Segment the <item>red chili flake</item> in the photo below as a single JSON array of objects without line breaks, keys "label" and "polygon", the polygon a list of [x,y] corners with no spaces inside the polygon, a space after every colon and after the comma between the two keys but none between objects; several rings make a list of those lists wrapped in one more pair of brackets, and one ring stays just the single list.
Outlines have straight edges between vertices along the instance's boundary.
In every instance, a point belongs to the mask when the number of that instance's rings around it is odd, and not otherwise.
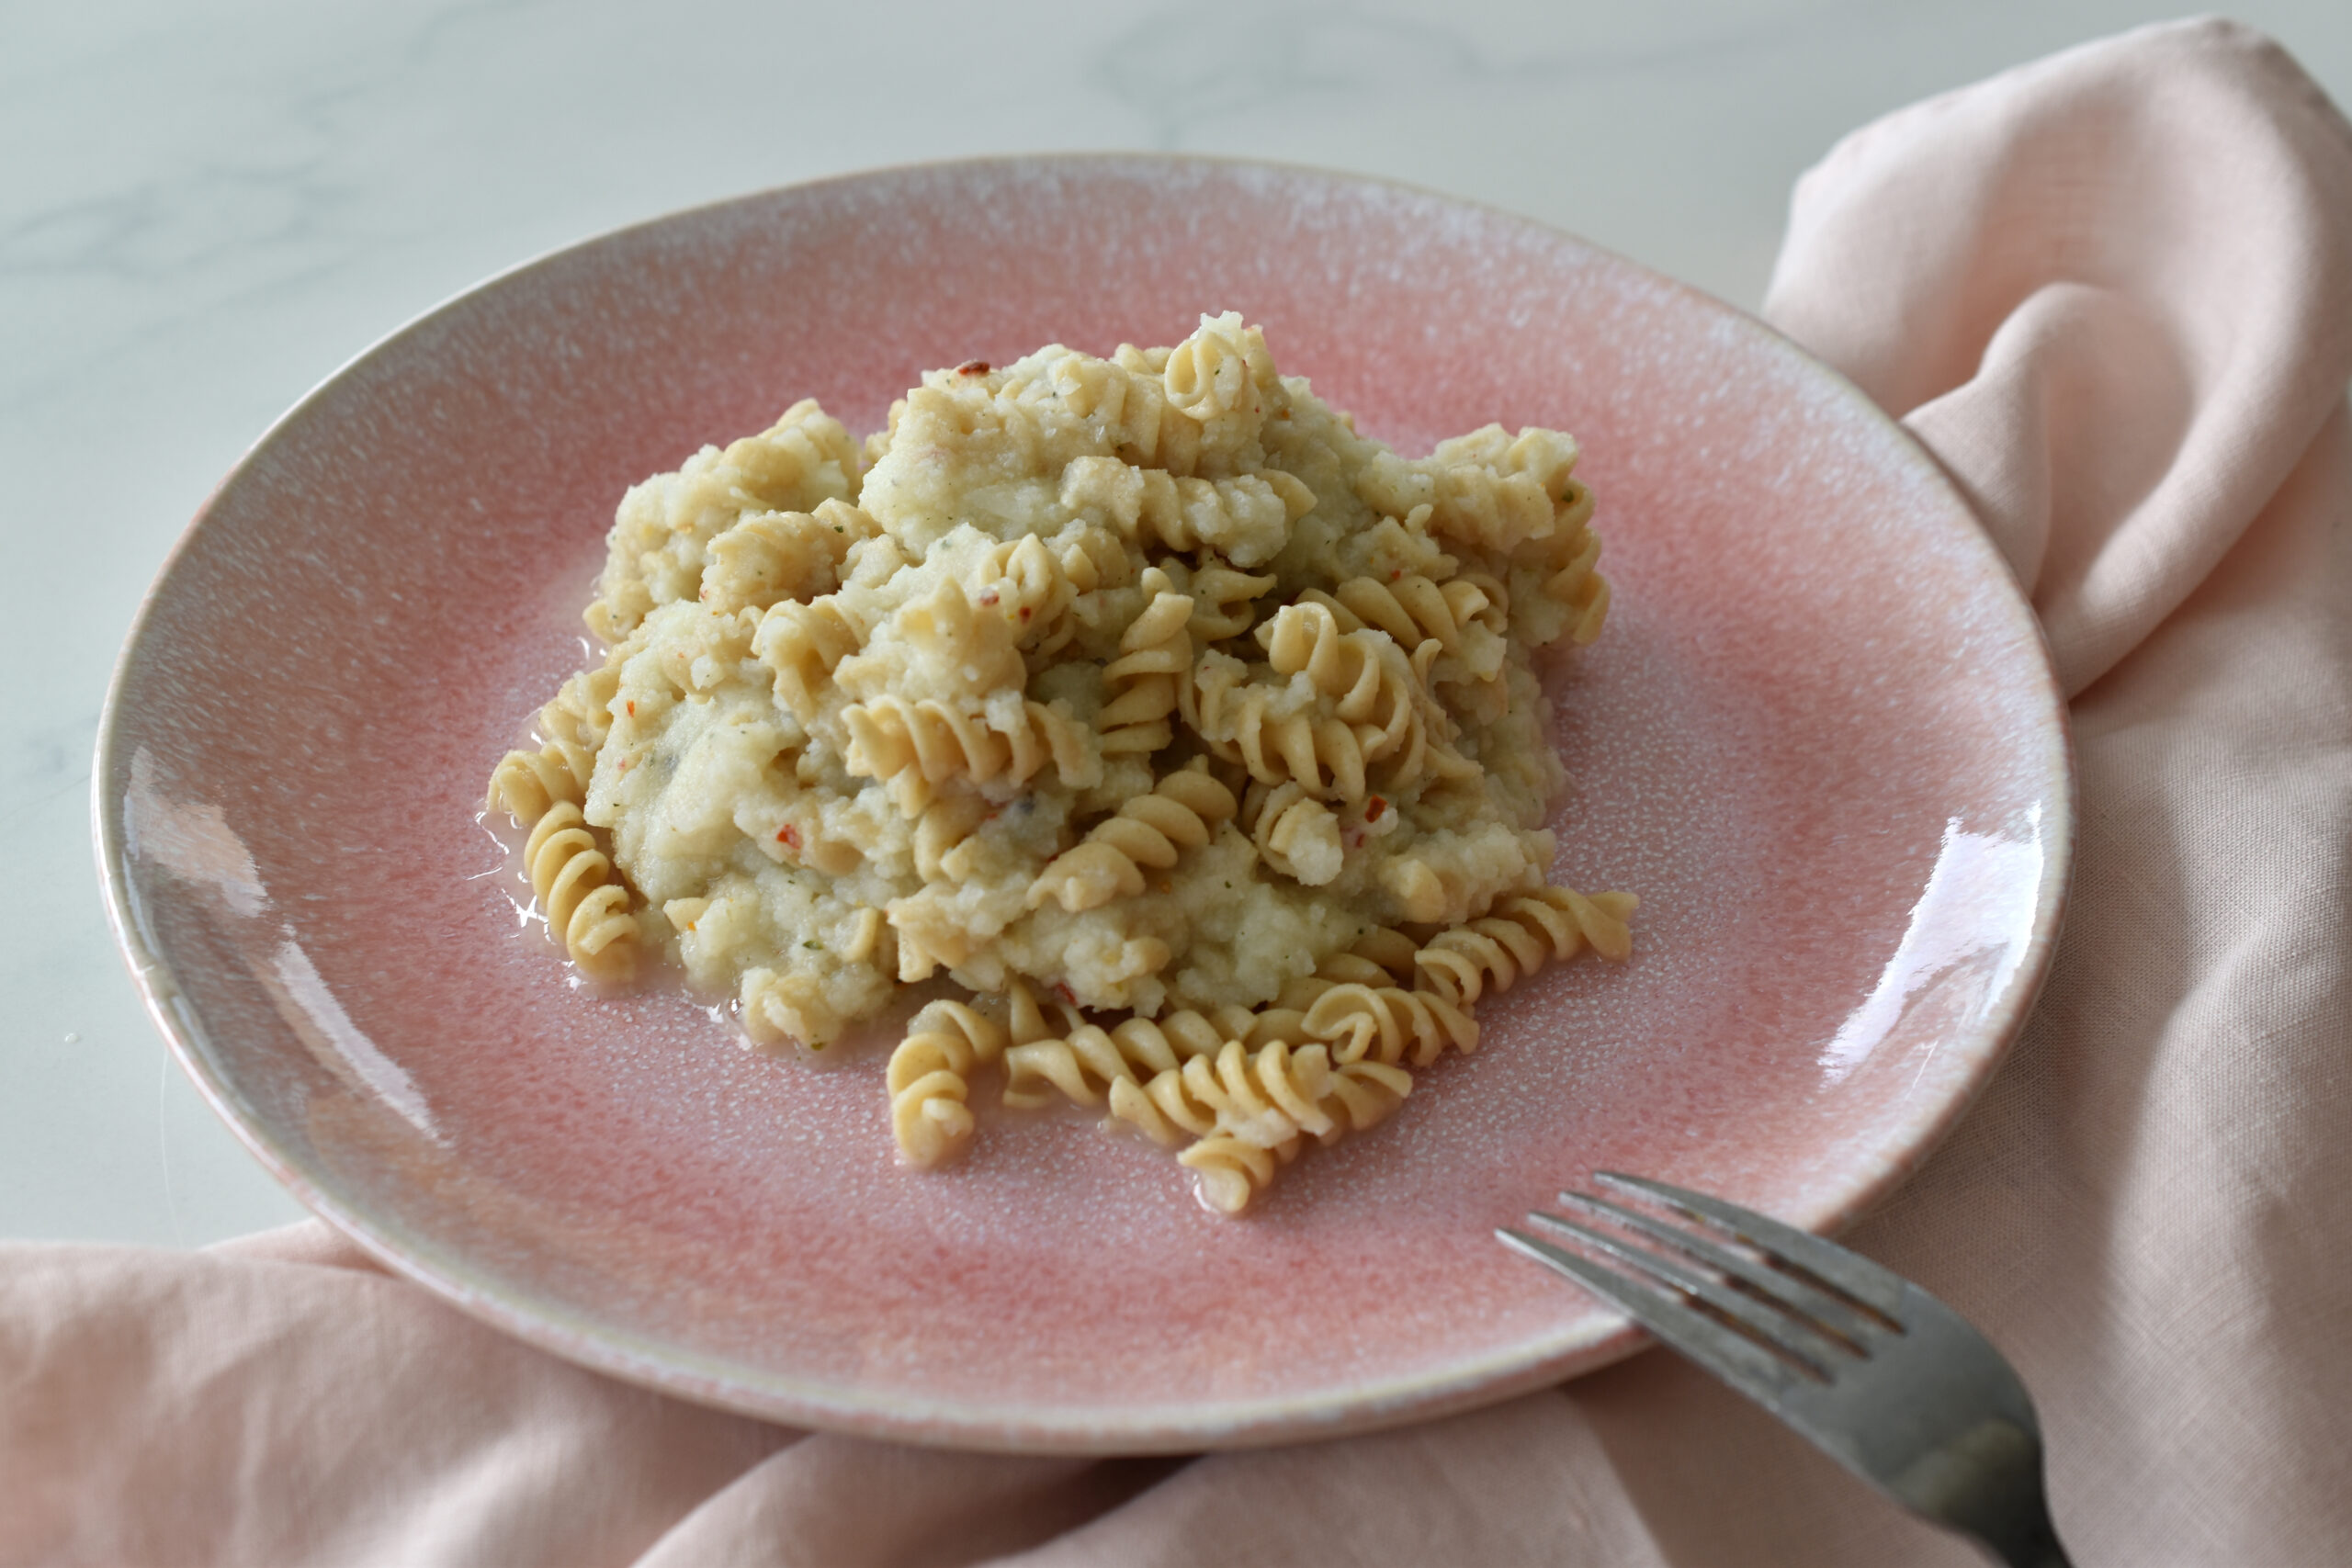
[{"label": "red chili flake", "polygon": [[981,592],[978,603],[984,607],[992,607],[1000,602],[1000,595],[997,590],[991,587]]},{"label": "red chili flake", "polygon": [[628,716],[633,717],[635,713],[635,705],[633,699],[627,703],[627,712]]},{"label": "red chili flake", "polygon": [[1065,1002],[1073,1006],[1077,1005],[1077,998],[1074,992],[1067,983],[1057,981],[1053,987],[1053,990]]},{"label": "red chili flake", "polygon": [[1399,580],[1403,574],[1401,568],[1393,568],[1390,576],[1392,581]]},{"label": "red chili flake", "polygon": [[956,367],[956,373],[959,375],[987,375],[990,369],[989,362],[979,359],[974,359],[964,362]]},{"label": "red chili flake", "polygon": [[1387,804],[1383,797],[1373,795],[1367,802],[1363,817],[1367,822],[1375,821],[1386,811]]},{"label": "red chili flake", "polygon": [[776,840],[796,852],[800,848],[801,840],[796,826],[787,823],[780,829],[776,835]]},{"label": "red chili flake", "polygon": [[1025,605],[1019,610],[1019,617],[1023,620],[1031,618],[1034,613],[1034,607]]}]

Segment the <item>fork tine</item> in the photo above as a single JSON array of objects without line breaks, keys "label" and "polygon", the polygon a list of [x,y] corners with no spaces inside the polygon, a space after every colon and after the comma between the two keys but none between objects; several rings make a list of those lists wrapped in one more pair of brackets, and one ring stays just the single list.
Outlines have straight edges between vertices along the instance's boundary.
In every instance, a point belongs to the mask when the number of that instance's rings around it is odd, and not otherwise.
[{"label": "fork tine", "polygon": [[[1996,1348],[1961,1315],[1913,1283],[1833,1245],[1729,1203],[1647,1179],[1604,1172],[1595,1181],[1660,1204],[1730,1235],[1762,1257],[1762,1264],[1674,1232],[1674,1227],[1604,1201],[1564,1192],[1563,1199],[1623,1228],[1617,1237],[1556,1216],[1535,1214],[1530,1220],[1564,1231],[1611,1260],[1605,1265],[1507,1229],[1495,1233],[1505,1244],[1582,1285],[1702,1369],[1764,1407],[1851,1471],[1922,1516],[1968,1534],[2007,1562],[2064,1568],[2067,1561],[2048,1515],[2039,1423],[2024,1384]],[[1780,1314],[1792,1294],[1812,1294],[1814,1286],[1847,1301],[1857,1314],[1883,1321],[1891,1333],[1867,1326],[1867,1353],[1832,1357],[1811,1378],[1785,1344],[1800,1320]],[[1695,1275],[1690,1265],[1645,1249],[1653,1240],[1724,1274]],[[1758,1314],[1772,1318],[1776,1329],[1751,1339]],[[1699,1280],[1718,1294],[1683,1295]],[[1616,1272],[1620,1261],[1639,1275]]]},{"label": "fork tine", "polygon": [[1743,1284],[1757,1296],[1796,1316],[1856,1355],[1869,1355],[1873,1331],[1885,1332],[1875,1314],[1865,1314],[1849,1303],[1841,1293],[1817,1289],[1793,1273],[1764,1266],[1699,1235],[1611,1201],[1578,1191],[1564,1190],[1559,1195],[1560,1201],[1605,1217],[1612,1224],[1682,1253]]},{"label": "fork tine", "polygon": [[1623,1312],[1640,1326],[1748,1396],[1769,1404],[1803,1378],[1784,1360],[1754,1341],[1658,1291],[1533,1236],[1505,1227],[1494,1233],[1505,1245],[1573,1280]]},{"label": "fork tine", "polygon": [[1535,1212],[1527,1218],[1546,1229],[1559,1232],[1705,1304],[1702,1311],[1728,1320],[1728,1325],[1796,1362],[1817,1381],[1826,1382],[1842,1353],[1852,1353],[1810,1324],[1734,1291],[1669,1257],[1653,1252],[1562,1216]]},{"label": "fork tine", "polygon": [[1796,1266],[1899,1329],[1902,1325],[1905,1282],[1902,1277],[1832,1243],[1724,1201],[1645,1179],[1616,1172],[1594,1172],[1594,1180],[1601,1185],[1646,1196],[1711,1223],[1775,1258]]}]

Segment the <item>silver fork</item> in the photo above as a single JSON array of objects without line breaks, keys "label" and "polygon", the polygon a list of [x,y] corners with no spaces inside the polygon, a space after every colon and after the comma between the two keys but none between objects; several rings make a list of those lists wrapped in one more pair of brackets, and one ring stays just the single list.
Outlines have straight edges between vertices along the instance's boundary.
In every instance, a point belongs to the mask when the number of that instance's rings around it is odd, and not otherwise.
[{"label": "silver fork", "polygon": [[1618,1173],[1596,1172],[1596,1184],[1645,1199],[1742,1245],[1745,1252],[1601,1198],[1566,1190],[1560,1201],[1606,1222],[1611,1231],[1545,1213],[1528,1219],[1612,1260],[1612,1268],[1512,1228],[1496,1232],[1505,1244],[1577,1280],[1692,1361],[1758,1403],[1855,1472],[1922,1517],[1966,1534],[2012,1568],[2070,1568],[2047,1510],[2039,1423],[2022,1382],[1989,1342],[1955,1312],[1901,1277],[1829,1242],[1717,1199]]}]

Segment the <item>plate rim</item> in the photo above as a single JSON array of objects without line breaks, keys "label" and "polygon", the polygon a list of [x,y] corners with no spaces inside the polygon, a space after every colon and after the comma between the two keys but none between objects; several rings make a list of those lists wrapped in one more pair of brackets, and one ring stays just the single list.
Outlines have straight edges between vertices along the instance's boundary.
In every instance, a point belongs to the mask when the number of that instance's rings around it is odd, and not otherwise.
[{"label": "plate rim", "polygon": [[[928,1401],[796,1381],[575,1318],[555,1303],[468,1279],[462,1258],[341,1201],[266,1134],[262,1118],[209,1064],[198,1023],[174,1005],[181,991],[168,961],[139,934],[128,877],[123,800],[115,789],[125,696],[168,581],[205,534],[221,498],[282,437],[378,355],[479,297],[594,248],[705,214],[752,208],[793,196],[907,176],[959,177],[1068,168],[1161,178],[1186,169],[1279,175],[1370,188],[1476,212],[1592,254],[1731,326],[1754,345],[1794,363],[1910,456],[1921,479],[1975,518],[1975,509],[1918,436],[1837,369],[1753,313],[1557,225],[1485,201],[1394,178],[1335,167],[1216,154],[1076,152],[894,162],[697,203],[571,239],[495,271],[438,299],[352,353],[267,424],[207,492],[143,592],[110,673],[99,716],[92,774],[92,839],[108,928],[149,1017],[207,1103],[276,1180],[380,1266],[527,1345],[633,1384],[760,1418],[934,1447],[1020,1453],[1162,1453],[1266,1446],[1374,1431],[1471,1410],[1600,1369],[1644,1348],[1649,1338],[1611,1309],[1570,1314],[1577,1298],[1565,1294],[1563,1331],[1439,1371],[1351,1382],[1334,1393],[1141,1407],[1091,1419],[1072,1409]],[[2043,856],[2030,933],[2007,987],[1976,1022],[1952,1038],[1968,1069],[1967,1088],[1914,1123],[1899,1149],[1872,1151],[1871,1168],[1824,1203],[1777,1218],[1829,1235],[1866,1215],[1921,1168],[1981,1096],[2017,1040],[2049,976],[2072,886],[2079,789],[2071,717],[2044,630],[2013,567],[1980,525],[1964,544],[1991,567],[2004,616],[2022,630],[2049,722],[2017,755],[2055,784],[2040,832]]]}]

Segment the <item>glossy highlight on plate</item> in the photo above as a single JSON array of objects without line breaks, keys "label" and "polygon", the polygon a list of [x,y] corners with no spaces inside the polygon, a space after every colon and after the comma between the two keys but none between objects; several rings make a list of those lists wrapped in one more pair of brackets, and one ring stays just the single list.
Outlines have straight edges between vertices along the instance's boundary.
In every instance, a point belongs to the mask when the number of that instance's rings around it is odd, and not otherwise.
[{"label": "glossy highlight on plate", "polygon": [[[621,1376],[778,1419],[959,1447],[1168,1451],[1335,1435],[1483,1404],[1622,1356],[1633,1337],[1491,1245],[1490,1229],[1597,1168],[1632,1169],[1821,1228],[1849,1219],[1924,1157],[1994,1067],[2050,961],[2073,832],[2063,711],[2030,613],[1960,499],[1910,439],[1841,379],[1742,315],[1553,230],[1445,197],[1335,174],[1183,159],[1065,157],[908,168],[769,193],[621,231],[500,276],[394,334],[321,387],[265,435],[196,519],[152,592],[117,671],[94,785],[111,913],[153,1015],[207,1096],[282,1180],[393,1268],[533,1343]],[[1608,637],[1551,672],[1570,789],[1554,818],[1564,861],[1643,896],[1636,954],[1625,967],[1566,965],[1482,1005],[1482,1049],[1438,1066],[1382,1134],[1304,1158],[1243,1223],[1201,1213],[1159,1151],[1074,1118],[976,1143],[952,1174],[909,1172],[892,1160],[879,1059],[828,1068],[750,1056],[722,1021],[663,988],[600,998],[516,929],[510,868],[477,824],[480,782],[553,683],[582,660],[575,612],[625,486],[809,397],[867,429],[922,366],[1180,336],[1206,300],[1280,333],[1285,364],[1401,451],[1489,421],[1566,429],[1582,444],[1616,595]]]}]

